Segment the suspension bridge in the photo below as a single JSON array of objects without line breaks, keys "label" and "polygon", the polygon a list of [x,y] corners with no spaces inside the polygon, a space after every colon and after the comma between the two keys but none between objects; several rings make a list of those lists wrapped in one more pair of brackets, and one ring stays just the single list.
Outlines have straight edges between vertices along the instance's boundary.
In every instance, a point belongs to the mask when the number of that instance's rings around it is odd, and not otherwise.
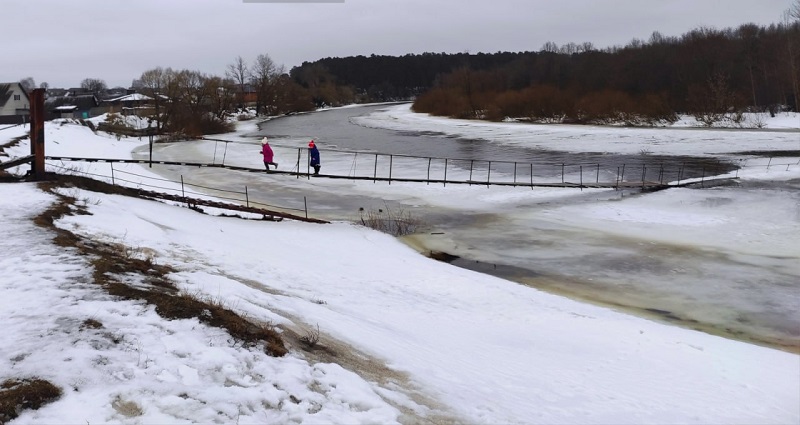
[{"label": "suspension bridge", "polygon": [[[664,181],[634,180],[623,180],[623,175],[612,181],[584,180],[582,170],[578,172],[579,179],[575,181],[564,180],[556,182],[514,179],[510,181],[491,179],[491,168],[488,169],[487,180],[448,178],[445,171],[442,177],[433,177],[429,174],[425,177],[418,178],[397,176],[387,175],[349,175],[320,173],[316,175],[310,172],[296,171],[297,167],[291,171],[275,170],[266,171],[265,169],[218,163],[212,163],[181,161],[170,161],[134,159],[92,158],[81,157],[45,156],[48,161],[64,161],[114,163],[132,163],[144,165],[156,164],[205,168],[217,168],[237,171],[275,175],[293,176],[297,178],[334,179],[342,179],[360,181],[385,182],[390,184],[394,182],[453,185],[500,186],[525,187],[596,188],[615,189],[638,188],[650,190],[657,190],[682,185],[681,183],[670,184]],[[6,166],[18,165],[31,160],[20,158],[1,165]],[[706,183],[712,179],[705,179]],[[690,183],[686,181],[683,185]]]}]

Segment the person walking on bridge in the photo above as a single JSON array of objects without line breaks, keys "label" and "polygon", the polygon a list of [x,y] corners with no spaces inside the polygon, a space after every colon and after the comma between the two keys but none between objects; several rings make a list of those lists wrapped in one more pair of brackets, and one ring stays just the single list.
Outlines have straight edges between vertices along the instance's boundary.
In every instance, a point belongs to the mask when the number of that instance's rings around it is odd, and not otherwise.
[{"label": "person walking on bridge", "polygon": [[314,168],[314,174],[315,176],[319,175],[320,167],[321,169],[320,155],[319,151],[316,146],[313,139],[308,143],[309,152],[309,156],[310,160],[309,165]]},{"label": "person walking on bridge", "polygon": [[274,160],[274,153],[268,142],[267,137],[264,137],[261,142],[262,146],[261,154],[263,155],[263,161],[266,168],[267,172],[270,172],[270,165],[273,165],[277,170],[278,164]]}]

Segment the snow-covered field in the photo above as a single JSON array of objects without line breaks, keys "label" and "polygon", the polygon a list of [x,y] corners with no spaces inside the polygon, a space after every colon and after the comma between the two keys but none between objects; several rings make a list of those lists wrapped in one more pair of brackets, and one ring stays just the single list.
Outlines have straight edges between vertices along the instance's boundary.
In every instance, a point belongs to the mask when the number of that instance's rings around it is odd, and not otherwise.
[{"label": "snow-covered field", "polygon": [[488,140],[498,144],[516,145],[568,152],[604,152],[626,154],[637,154],[644,151],[652,154],[704,156],[753,150],[800,150],[800,113],[781,113],[772,118],[764,117],[765,129],[753,129],[697,128],[688,117],[669,128],[629,128],[575,125],[557,125],[513,123],[499,123],[450,119],[412,112],[409,104],[401,104],[388,107],[379,112],[353,119],[358,125],[404,131],[439,133],[452,137]]},{"label": "snow-covered field", "polygon": [[[0,380],[37,376],[51,381],[65,392],[59,400],[36,411],[28,411],[11,423],[412,423],[446,421],[461,423],[768,423],[783,424],[800,423],[800,356],[667,325],[578,302],[425,258],[390,236],[342,222],[324,225],[251,221],[203,215],[184,208],[120,196],[69,190],[92,213],[58,219],[57,226],[91,239],[124,244],[153,252],[155,261],[179,270],[170,277],[187,292],[207,295],[252,318],[299,330],[320,327],[322,345],[355,351],[383,365],[392,372],[384,378],[319,361],[295,346],[285,358],[275,358],[230,342],[224,332],[192,320],[163,320],[146,304],[115,300],[93,284],[88,259],[52,243],[53,234],[30,221],[56,199],[30,183],[0,184],[1,299]],[[70,124],[47,123],[47,155],[126,158],[145,142],[126,138],[119,140]],[[636,202],[588,210],[600,223],[654,223],[671,213],[667,201],[660,207]],[[798,179],[800,166],[785,171],[753,168],[752,179]],[[525,195],[511,190],[481,197],[488,202],[524,202]],[[786,133],[756,133],[783,149],[792,144]],[[405,117],[402,125],[418,129],[427,118],[392,108]],[[789,255],[798,256],[790,234],[798,228],[792,223],[782,227]],[[452,122],[454,126],[481,133],[488,124]],[[5,150],[12,158],[30,151],[25,143]],[[16,128],[0,131],[0,143],[22,133]],[[442,198],[444,192],[431,188],[414,196]],[[103,329],[80,329],[87,318],[101,322]],[[456,197],[477,205],[481,200],[464,192]],[[432,119],[431,128],[446,129],[447,120]],[[105,166],[92,165],[82,169],[104,175]],[[246,121],[239,131],[251,131],[254,124]]]}]

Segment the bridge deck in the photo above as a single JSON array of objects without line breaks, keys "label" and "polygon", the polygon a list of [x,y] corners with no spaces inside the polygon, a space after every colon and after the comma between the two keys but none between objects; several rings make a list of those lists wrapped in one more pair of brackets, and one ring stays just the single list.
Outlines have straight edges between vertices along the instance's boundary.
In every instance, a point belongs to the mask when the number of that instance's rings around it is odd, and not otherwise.
[{"label": "bridge deck", "polygon": [[[357,176],[326,174],[314,175],[302,172],[271,170],[270,174],[293,176],[297,177],[339,179],[381,182],[403,182],[433,184],[462,184],[482,186],[540,187],[563,188],[598,188],[602,189],[639,188],[650,190],[660,190],[674,185],[651,181],[620,181],[598,182],[531,182],[489,181],[438,179],[426,179],[371,176]],[[178,161],[167,161],[127,159],[87,158],[66,157],[46,156],[48,160],[118,163],[156,164],[214,168],[221,168],[239,171],[261,173],[265,173],[264,168],[253,168],[220,164],[214,164]]]}]

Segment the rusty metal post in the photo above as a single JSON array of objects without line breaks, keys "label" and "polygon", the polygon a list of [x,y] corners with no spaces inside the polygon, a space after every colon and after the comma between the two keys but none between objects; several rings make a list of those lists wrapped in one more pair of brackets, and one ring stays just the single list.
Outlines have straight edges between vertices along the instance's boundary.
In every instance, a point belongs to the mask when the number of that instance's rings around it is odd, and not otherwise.
[{"label": "rusty metal post", "polygon": [[429,159],[428,163],[427,176],[427,180],[426,184],[430,185],[430,174],[431,164],[432,158],[427,158]]},{"label": "rusty metal post", "polygon": [[375,156],[374,169],[373,179],[373,183],[377,182],[376,181],[377,173],[377,169],[378,155],[376,152]]},{"label": "rusty metal post", "polygon": [[301,158],[302,148],[298,148],[297,163],[297,179],[299,179],[300,175],[300,164]]},{"label": "rusty metal post", "polygon": [[515,160],[514,165],[514,176],[513,180],[514,186],[516,186],[517,176],[517,163]]},{"label": "rusty metal post", "polygon": [[40,180],[44,179],[45,169],[44,163],[45,153],[44,115],[44,99],[45,89],[35,89],[31,92],[30,101],[31,125],[30,129],[31,153],[34,157],[32,165],[32,173],[35,179]]},{"label": "rusty metal post", "polygon": [[471,183],[473,179],[473,172],[474,160],[471,160],[470,165],[469,184],[471,187]]}]

